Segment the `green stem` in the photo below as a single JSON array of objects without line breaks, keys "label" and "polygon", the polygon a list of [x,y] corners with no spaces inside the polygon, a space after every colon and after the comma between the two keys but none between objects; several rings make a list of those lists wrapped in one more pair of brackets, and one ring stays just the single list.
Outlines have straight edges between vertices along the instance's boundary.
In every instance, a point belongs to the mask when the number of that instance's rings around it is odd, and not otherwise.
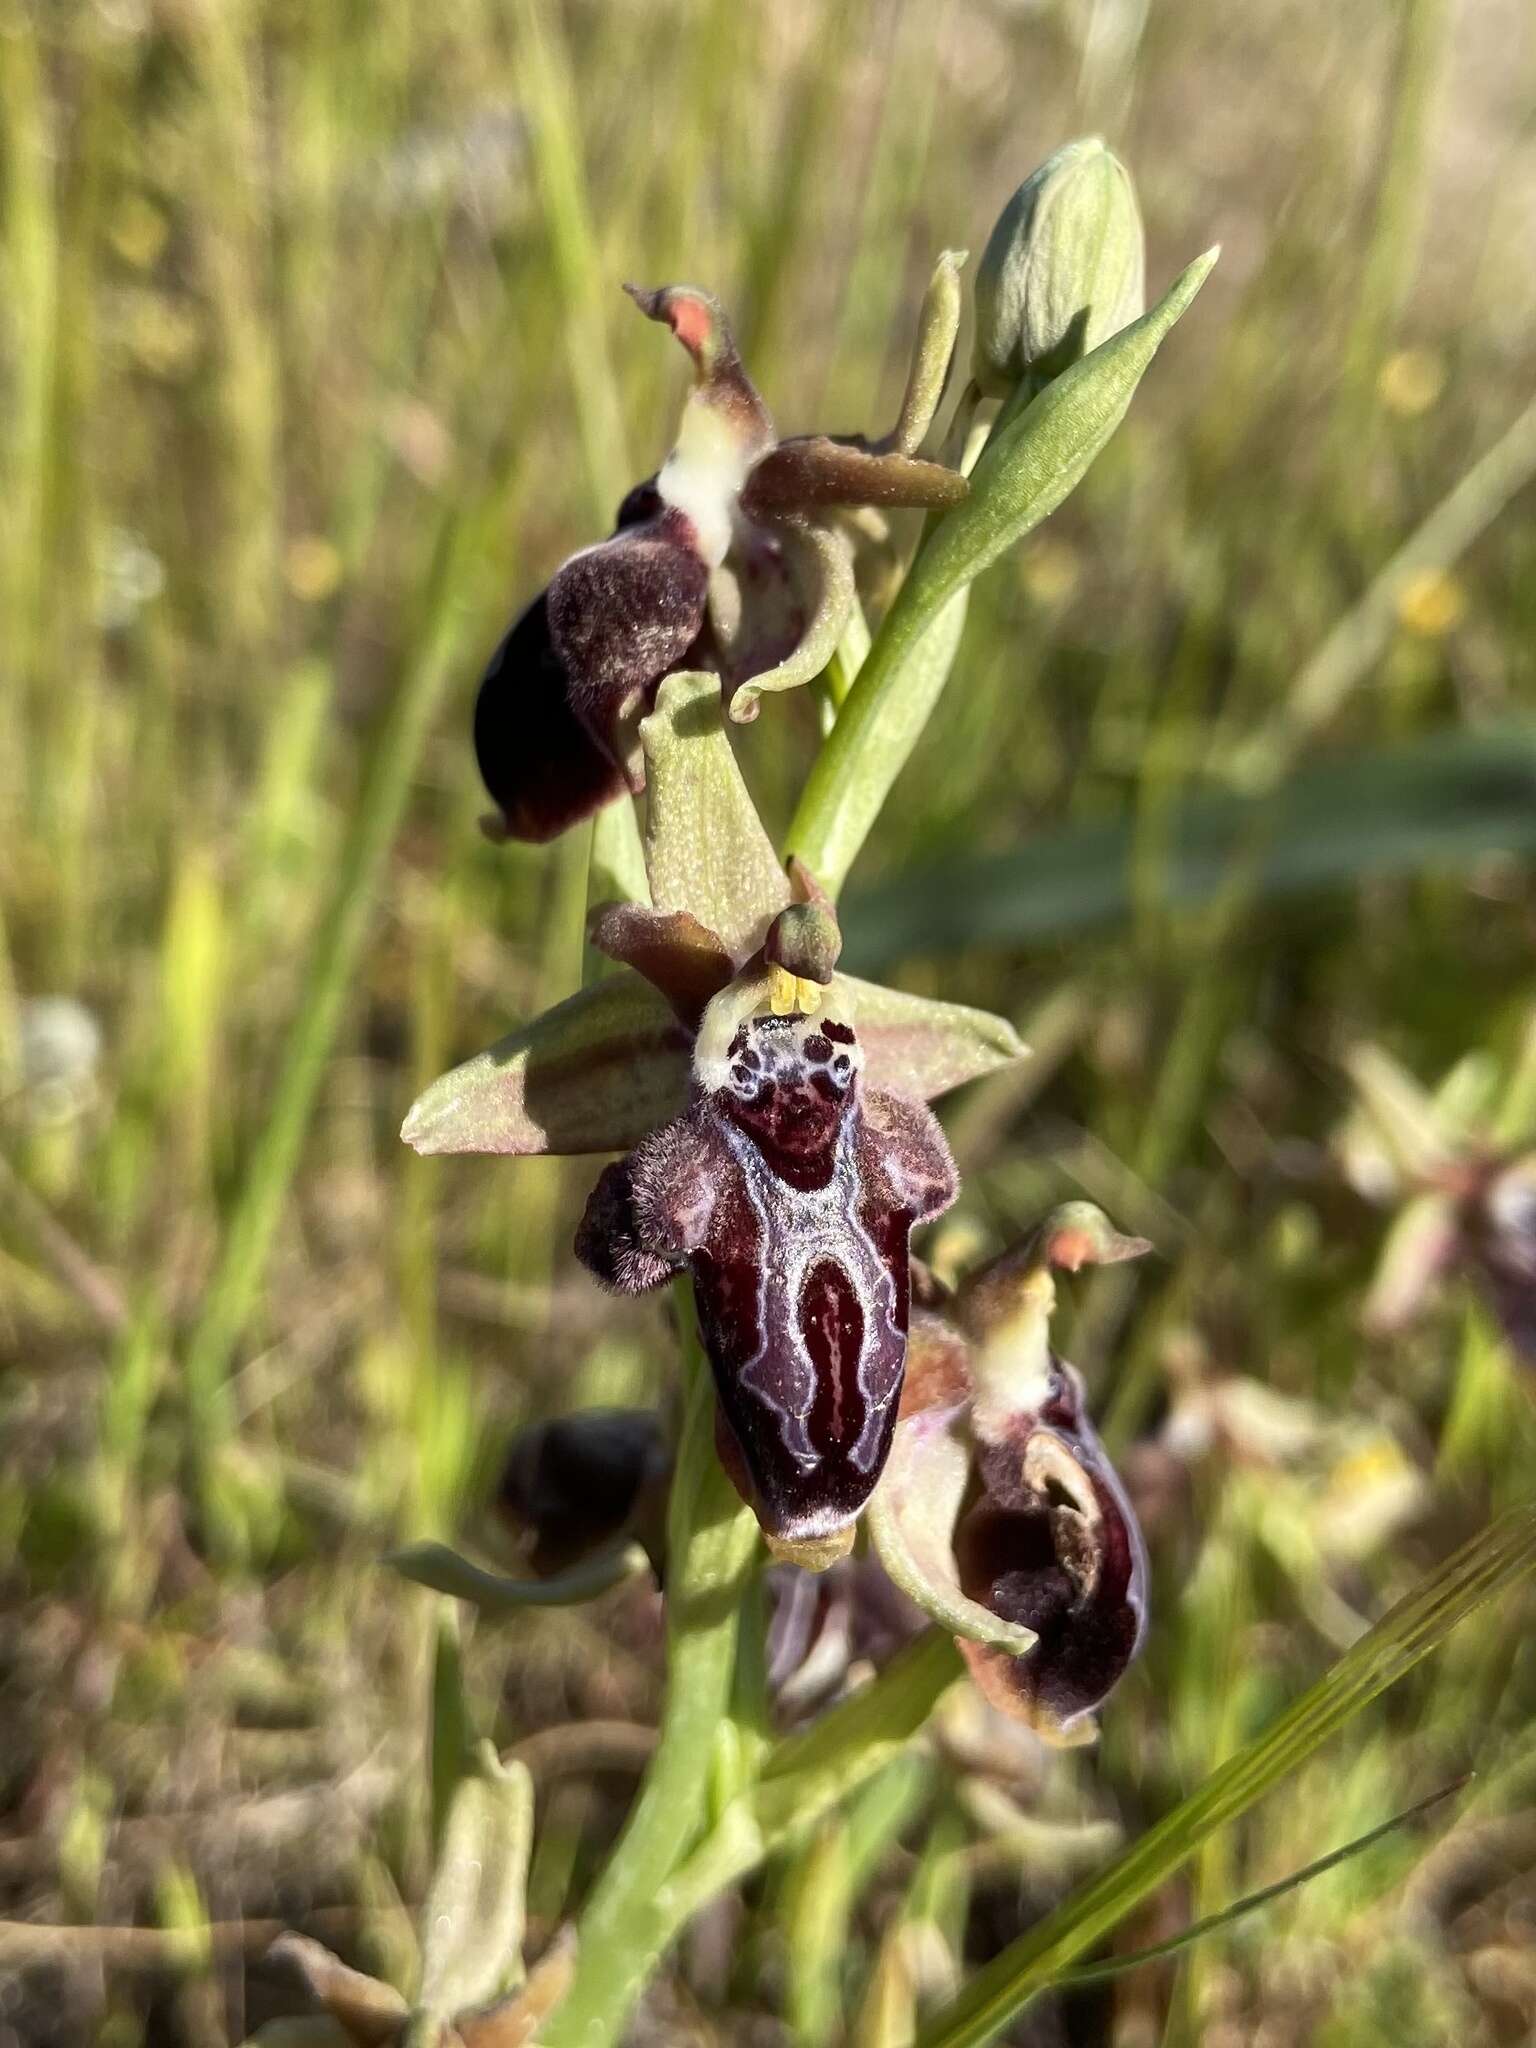
[{"label": "green stem", "polygon": [[771,1752],[758,1785],[728,1808],[714,1829],[658,1896],[656,1919],[664,1929],[658,1954],[708,1901],[806,1831],[901,1752],[921,1732],[941,1698],[962,1671],[955,1641],[938,1629],[929,1629],[903,1650],[879,1675],[801,1733],[785,1739]]},{"label": "green stem", "polygon": [[[667,1937],[658,1921],[657,1900],[667,1880],[696,1839],[704,1820],[717,1732],[729,1714],[742,1603],[758,1542],[755,1523],[721,1468],[714,1450],[714,1394],[707,1367],[690,1339],[687,1405],[669,1509],[667,1598],[668,1682],[659,1740],[628,1824],[580,1919],[578,1962],[572,1988],[543,2034],[544,2048],[605,2048],[617,2039]],[[680,1287],[679,1302],[691,1331],[692,1295]]]},{"label": "green stem", "polygon": [[[966,603],[963,591],[936,615],[913,570],[904,583],[815,760],[788,836],[788,852],[798,854],[829,893],[836,894],[935,706],[947,680],[963,626]],[[898,693],[891,685],[904,673],[905,687]],[[871,744],[878,727],[879,745]]]},{"label": "green stem", "polygon": [[[578,2015],[572,1999],[561,2007],[544,2048],[602,2048],[614,2038],[632,2002],[659,1961],[697,1912],[811,1827],[844,1798],[877,1773],[917,1736],[961,1668],[955,1643],[938,1630],[929,1630],[897,1656],[882,1674],[800,1734],[783,1740],[770,1754],[759,1782],[731,1801],[703,1842],[660,1882],[647,1886],[625,1876],[625,1894],[632,1904],[623,1929],[627,1944],[615,1966],[602,1957],[603,1980]],[[695,1736],[691,1767],[685,1744],[680,1746],[683,1770],[692,1780],[703,1780],[699,1758],[708,1753]],[[608,1928],[582,1922],[581,1942],[608,1937]],[[630,1838],[625,1838],[615,1862],[627,1859]]]}]

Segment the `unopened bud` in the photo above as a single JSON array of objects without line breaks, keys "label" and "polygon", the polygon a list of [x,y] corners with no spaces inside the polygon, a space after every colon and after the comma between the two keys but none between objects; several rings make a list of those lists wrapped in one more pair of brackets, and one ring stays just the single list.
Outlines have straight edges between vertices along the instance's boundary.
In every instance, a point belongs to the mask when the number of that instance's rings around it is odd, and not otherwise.
[{"label": "unopened bud", "polygon": [[1143,229],[1130,175],[1098,137],[1071,142],[1053,154],[1018,188],[993,227],[977,275],[973,379],[988,396],[1007,397],[1026,376],[1043,383],[1140,316],[1145,308]]}]

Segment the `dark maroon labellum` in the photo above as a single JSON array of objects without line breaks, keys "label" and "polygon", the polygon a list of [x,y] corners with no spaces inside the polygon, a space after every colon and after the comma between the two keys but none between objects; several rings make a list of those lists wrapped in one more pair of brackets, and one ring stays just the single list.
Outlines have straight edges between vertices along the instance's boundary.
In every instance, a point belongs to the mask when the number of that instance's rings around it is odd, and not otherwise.
[{"label": "dark maroon labellum", "polygon": [[694,548],[688,520],[661,505],[652,482],[639,485],[624,499],[615,538],[572,556],[504,638],[486,670],[475,705],[474,740],[481,775],[500,809],[504,836],[544,842],[640,783],[634,727],[662,678],[688,653],[704,625],[709,570]]},{"label": "dark maroon labellum", "polygon": [[700,1088],[691,1111],[644,1142],[620,1170],[610,1168],[594,1191],[577,1245],[578,1255],[610,1285],[654,1284],[646,1259],[692,1266],[703,1342],[713,1366],[722,1409],[749,1472],[764,1529],[787,1542],[815,1539],[847,1526],[868,1500],[889,1451],[904,1371],[909,1302],[908,1243],[911,1226],[945,1208],[955,1192],[954,1170],[941,1134],[927,1110],[900,1097],[861,1090],[859,1049],[852,1027],[835,1019],[756,1015],[741,1021],[724,1052],[722,1085]]},{"label": "dark maroon labellum", "polygon": [[566,670],[551,642],[546,593],[541,593],[503,639],[488,667],[478,693],[474,719],[474,744],[482,779],[499,808],[505,837],[543,843],[625,792],[627,779],[612,757],[598,746],[571,706]]}]

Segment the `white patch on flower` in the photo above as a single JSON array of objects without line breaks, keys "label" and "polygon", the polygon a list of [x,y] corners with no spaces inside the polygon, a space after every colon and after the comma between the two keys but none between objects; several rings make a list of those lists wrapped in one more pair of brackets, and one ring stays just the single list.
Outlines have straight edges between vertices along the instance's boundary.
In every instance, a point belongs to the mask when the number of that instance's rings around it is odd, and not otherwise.
[{"label": "white patch on flower", "polygon": [[683,514],[693,524],[699,552],[712,570],[722,563],[732,542],[736,504],[756,455],[742,444],[741,437],[719,410],[698,400],[697,393],[686,406],[677,442],[657,476],[657,491],[663,502]]}]

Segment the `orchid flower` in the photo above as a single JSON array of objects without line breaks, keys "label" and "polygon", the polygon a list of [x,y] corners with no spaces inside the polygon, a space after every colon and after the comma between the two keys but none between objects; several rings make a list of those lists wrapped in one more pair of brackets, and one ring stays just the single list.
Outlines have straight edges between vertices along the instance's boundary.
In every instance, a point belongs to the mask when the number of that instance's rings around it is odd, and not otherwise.
[{"label": "orchid flower", "polygon": [[1147,1561],[1135,1513],[1088,1415],[1083,1379],[1051,1349],[1048,1324],[1056,1295],[1052,1270],[1123,1261],[1149,1249],[1145,1240],[1120,1236],[1093,1205],[1077,1201],[1054,1211],[1035,1237],[967,1281],[948,1314],[924,1314],[913,1331],[912,1360],[890,1462],[867,1519],[876,1553],[900,1589],[955,1635],[976,1684],[992,1703],[1055,1744],[1070,1746],[1094,1739],[1093,1716],[1133,1660],[1145,1636]]},{"label": "orchid flower", "polygon": [[483,778],[499,810],[486,824],[492,836],[544,842],[624,793],[645,786],[639,723],[653,705],[661,678],[682,668],[714,671],[738,722],[755,718],[761,695],[806,683],[828,666],[854,603],[853,540],[843,515],[852,508],[945,507],[966,496],[960,473],[916,455],[944,392],[959,316],[958,256],[944,255],[925,301],[912,373],[897,426],[881,440],[817,434],[781,440],[741,361],[719,301],[693,287],[627,288],[641,310],[670,329],[693,361],[695,377],[675,444],[654,476],[634,486],[619,508],[612,537],[571,556],[501,640],[482,681],[475,712],[475,746]]},{"label": "orchid flower", "polygon": [[902,1389],[909,1311],[908,1233],[954,1198],[954,1166],[926,1101],[1023,1053],[1006,1021],[948,1002],[911,997],[835,971],[841,938],[832,908],[803,869],[780,866],[748,796],[725,733],[715,677],[683,672],[666,679],[638,734],[649,790],[645,850],[652,903],[599,906],[590,924],[592,943],[631,971],[599,981],[432,1086],[411,1110],[402,1134],[421,1152],[628,1152],[597,1179],[577,1239],[578,1256],[609,1287],[635,1294],[690,1269],[718,1393],[724,1461],[770,1538],[784,1553],[819,1566],[844,1553],[886,1458]]},{"label": "orchid flower", "polygon": [[1514,1357],[1523,1366],[1536,1366],[1536,1121],[1536,1018],[1530,1018],[1507,1070],[1474,1056],[1456,1064],[1433,1092],[1426,1090],[1384,1049],[1370,1044],[1353,1049],[1346,1062],[1358,1098],[1335,1146],[1346,1177],[1366,1199],[1395,1211],[1362,1316],[1372,1335],[1393,1336],[1416,1320],[1441,1282],[1454,1271],[1466,1276],[1487,1303]]}]

